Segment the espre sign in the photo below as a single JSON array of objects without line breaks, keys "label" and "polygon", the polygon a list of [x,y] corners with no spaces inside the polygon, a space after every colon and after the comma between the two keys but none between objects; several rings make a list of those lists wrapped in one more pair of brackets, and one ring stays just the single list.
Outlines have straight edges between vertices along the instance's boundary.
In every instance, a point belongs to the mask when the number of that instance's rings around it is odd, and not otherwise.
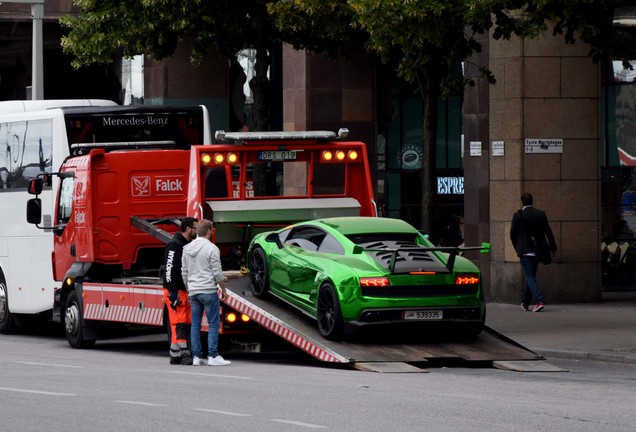
[{"label": "espre sign", "polygon": [[464,194],[464,177],[437,177],[437,194],[441,195],[458,194]]}]

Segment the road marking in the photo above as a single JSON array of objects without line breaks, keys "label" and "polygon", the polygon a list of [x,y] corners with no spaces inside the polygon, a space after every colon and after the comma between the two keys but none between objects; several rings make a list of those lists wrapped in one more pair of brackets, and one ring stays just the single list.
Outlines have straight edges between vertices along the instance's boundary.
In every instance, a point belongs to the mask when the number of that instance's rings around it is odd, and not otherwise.
[{"label": "road marking", "polygon": [[17,362],[15,363],[22,364],[34,365],[43,366],[61,367],[70,368],[83,368],[83,366],[72,365],[54,364],[47,363],[29,362]]},{"label": "road marking", "polygon": [[156,407],[165,407],[168,405],[166,404],[160,404],[144,402],[134,401],[129,401],[121,400],[119,401],[114,401],[117,403],[128,404],[145,406]]},{"label": "road marking", "polygon": [[14,388],[0,387],[0,390],[4,391],[8,391],[22,393],[39,394],[43,395],[60,396],[76,396],[76,394],[64,393],[56,392],[40,391],[36,390],[20,389]]},{"label": "road marking", "polygon": [[244,417],[249,417],[254,416],[251,414],[233,412],[222,411],[218,410],[204,409],[196,409],[195,407],[194,411],[198,411],[212,413],[227,415],[231,416]]},{"label": "road marking", "polygon": [[229,378],[234,379],[251,380],[255,378],[250,377],[241,376],[223,375],[214,374],[200,373],[192,372],[174,371],[163,371],[167,373],[180,374],[192,375],[203,376],[214,377]]},{"label": "road marking", "polygon": [[271,421],[288,424],[304,427],[316,429],[321,428],[325,429],[330,427],[326,426],[307,423],[278,419],[270,419]]}]

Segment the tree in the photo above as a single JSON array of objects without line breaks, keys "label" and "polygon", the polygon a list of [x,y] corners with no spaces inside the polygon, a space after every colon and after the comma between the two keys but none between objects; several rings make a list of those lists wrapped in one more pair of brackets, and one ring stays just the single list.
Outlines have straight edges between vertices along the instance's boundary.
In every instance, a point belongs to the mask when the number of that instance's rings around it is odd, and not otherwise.
[{"label": "tree", "polygon": [[[513,33],[525,36],[537,34],[540,28],[534,21],[519,18],[507,12],[507,8],[515,8],[512,1],[482,0],[470,1],[460,0],[282,0],[269,8],[277,14],[279,27],[295,27],[311,25],[313,17],[337,10],[344,16],[340,20],[366,33],[368,50],[378,54],[384,62],[396,61],[398,75],[408,82],[416,85],[423,100],[423,155],[421,176],[422,184],[422,200],[421,207],[422,229],[432,232],[432,210],[435,206],[436,189],[435,172],[438,110],[438,97],[456,95],[467,85],[474,85],[472,81],[452,73],[453,67],[468,59],[482,48],[473,35],[484,33],[496,23],[499,27],[498,37],[510,37]],[[481,68],[482,73],[489,81],[494,82],[492,74],[486,68]],[[300,44],[296,48],[306,48]]]},{"label": "tree", "polygon": [[63,16],[60,22],[71,30],[62,40],[63,51],[73,56],[72,65],[77,68],[94,63],[111,63],[115,51],[128,58],[138,54],[145,54],[158,61],[173,54],[177,46],[186,34],[195,38],[190,58],[194,64],[198,63],[209,48],[214,46],[221,55],[235,62],[237,54],[244,49],[254,49],[256,53],[255,75],[249,83],[254,95],[254,112],[252,130],[268,130],[270,126],[268,95],[270,91],[268,72],[271,62],[272,49],[282,42],[296,42],[315,50],[337,50],[338,44],[325,39],[317,26],[305,33],[296,30],[276,27],[267,11],[268,6],[273,0],[194,0],[190,1],[170,0],[73,0],[81,8],[79,16]]},{"label": "tree", "polygon": [[[166,0],[74,0],[82,8],[79,17],[64,17],[61,22],[71,29],[63,44],[64,51],[75,56],[74,66],[111,61],[113,51],[118,50],[127,57],[143,53],[157,60],[171,55],[184,35],[194,35],[195,41],[191,57],[195,63],[210,46],[215,46],[221,54],[232,60],[241,49],[252,48],[256,50],[256,75],[250,83],[255,97],[253,130],[268,130],[269,124],[267,95],[269,84],[267,76],[272,46],[283,42],[308,51],[338,54],[353,31],[361,32],[369,50],[385,61],[396,60],[398,74],[408,82],[416,84],[424,103],[423,125],[422,204],[423,229],[431,231],[431,211],[435,205],[435,172],[437,125],[437,98],[460,93],[472,80],[452,75],[452,67],[467,61],[482,48],[475,36],[492,31],[493,38],[534,37],[548,29],[547,19],[554,33],[564,34],[566,41],[573,43],[577,37],[590,45],[590,55],[596,60],[609,58],[627,60],[634,58],[636,43],[631,31],[611,26],[614,9],[630,2],[619,0],[271,0],[194,0],[190,1]],[[496,80],[488,69],[481,67],[482,76],[493,84]]]},{"label": "tree", "polygon": [[[408,82],[416,85],[423,100],[423,156],[421,176],[422,184],[422,229],[432,232],[432,210],[435,206],[435,173],[438,110],[437,99],[458,94],[466,87],[474,85],[473,80],[452,74],[453,66],[469,61],[482,48],[476,37],[491,31],[494,39],[509,39],[514,35],[524,38],[536,37],[551,26],[554,34],[563,34],[567,42],[574,43],[578,37],[590,46],[590,54],[596,61],[608,58],[626,60],[634,58],[636,44],[632,33],[612,26],[613,9],[626,1],[574,0],[282,0],[270,6],[270,12],[274,12],[279,28],[297,28],[310,27],[315,20],[338,11],[336,23],[352,26],[366,33],[368,50],[378,54],[384,62],[396,61],[398,75]],[[481,74],[490,83],[495,83],[495,76],[485,67],[479,67]],[[336,34],[344,29],[334,25],[330,30]],[[294,46],[301,49],[306,47],[299,43]]]}]

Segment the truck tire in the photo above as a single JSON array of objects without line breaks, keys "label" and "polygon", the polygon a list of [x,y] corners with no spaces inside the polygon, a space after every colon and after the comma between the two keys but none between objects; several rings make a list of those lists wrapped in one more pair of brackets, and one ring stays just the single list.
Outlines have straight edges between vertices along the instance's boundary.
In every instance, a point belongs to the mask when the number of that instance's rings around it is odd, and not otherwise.
[{"label": "truck tire", "polygon": [[251,289],[254,296],[258,298],[263,298],[266,296],[269,289],[268,268],[265,253],[262,248],[258,247],[254,249],[250,258],[249,266],[250,273]]},{"label": "truck tire", "polygon": [[95,340],[88,340],[84,339],[83,329],[84,327],[82,308],[77,293],[74,289],[68,296],[65,303],[64,316],[64,322],[65,330],[68,342],[71,347],[77,349],[94,347]]},{"label": "truck tire", "polygon": [[9,310],[8,295],[8,291],[5,280],[4,276],[0,271],[0,333],[5,334],[12,334],[15,330],[16,326],[13,315]]}]

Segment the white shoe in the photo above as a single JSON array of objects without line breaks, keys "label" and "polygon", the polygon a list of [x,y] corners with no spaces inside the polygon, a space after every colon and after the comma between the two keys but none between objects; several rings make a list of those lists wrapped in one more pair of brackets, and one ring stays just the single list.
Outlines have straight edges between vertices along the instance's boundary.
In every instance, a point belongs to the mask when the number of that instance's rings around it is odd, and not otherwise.
[{"label": "white shoe", "polygon": [[211,366],[225,366],[231,364],[231,361],[224,360],[222,356],[219,355],[213,358],[208,356],[208,365]]},{"label": "white shoe", "polygon": [[199,358],[195,356],[196,357],[193,357],[192,363],[194,366],[198,366],[205,365],[207,364],[205,359]]}]

